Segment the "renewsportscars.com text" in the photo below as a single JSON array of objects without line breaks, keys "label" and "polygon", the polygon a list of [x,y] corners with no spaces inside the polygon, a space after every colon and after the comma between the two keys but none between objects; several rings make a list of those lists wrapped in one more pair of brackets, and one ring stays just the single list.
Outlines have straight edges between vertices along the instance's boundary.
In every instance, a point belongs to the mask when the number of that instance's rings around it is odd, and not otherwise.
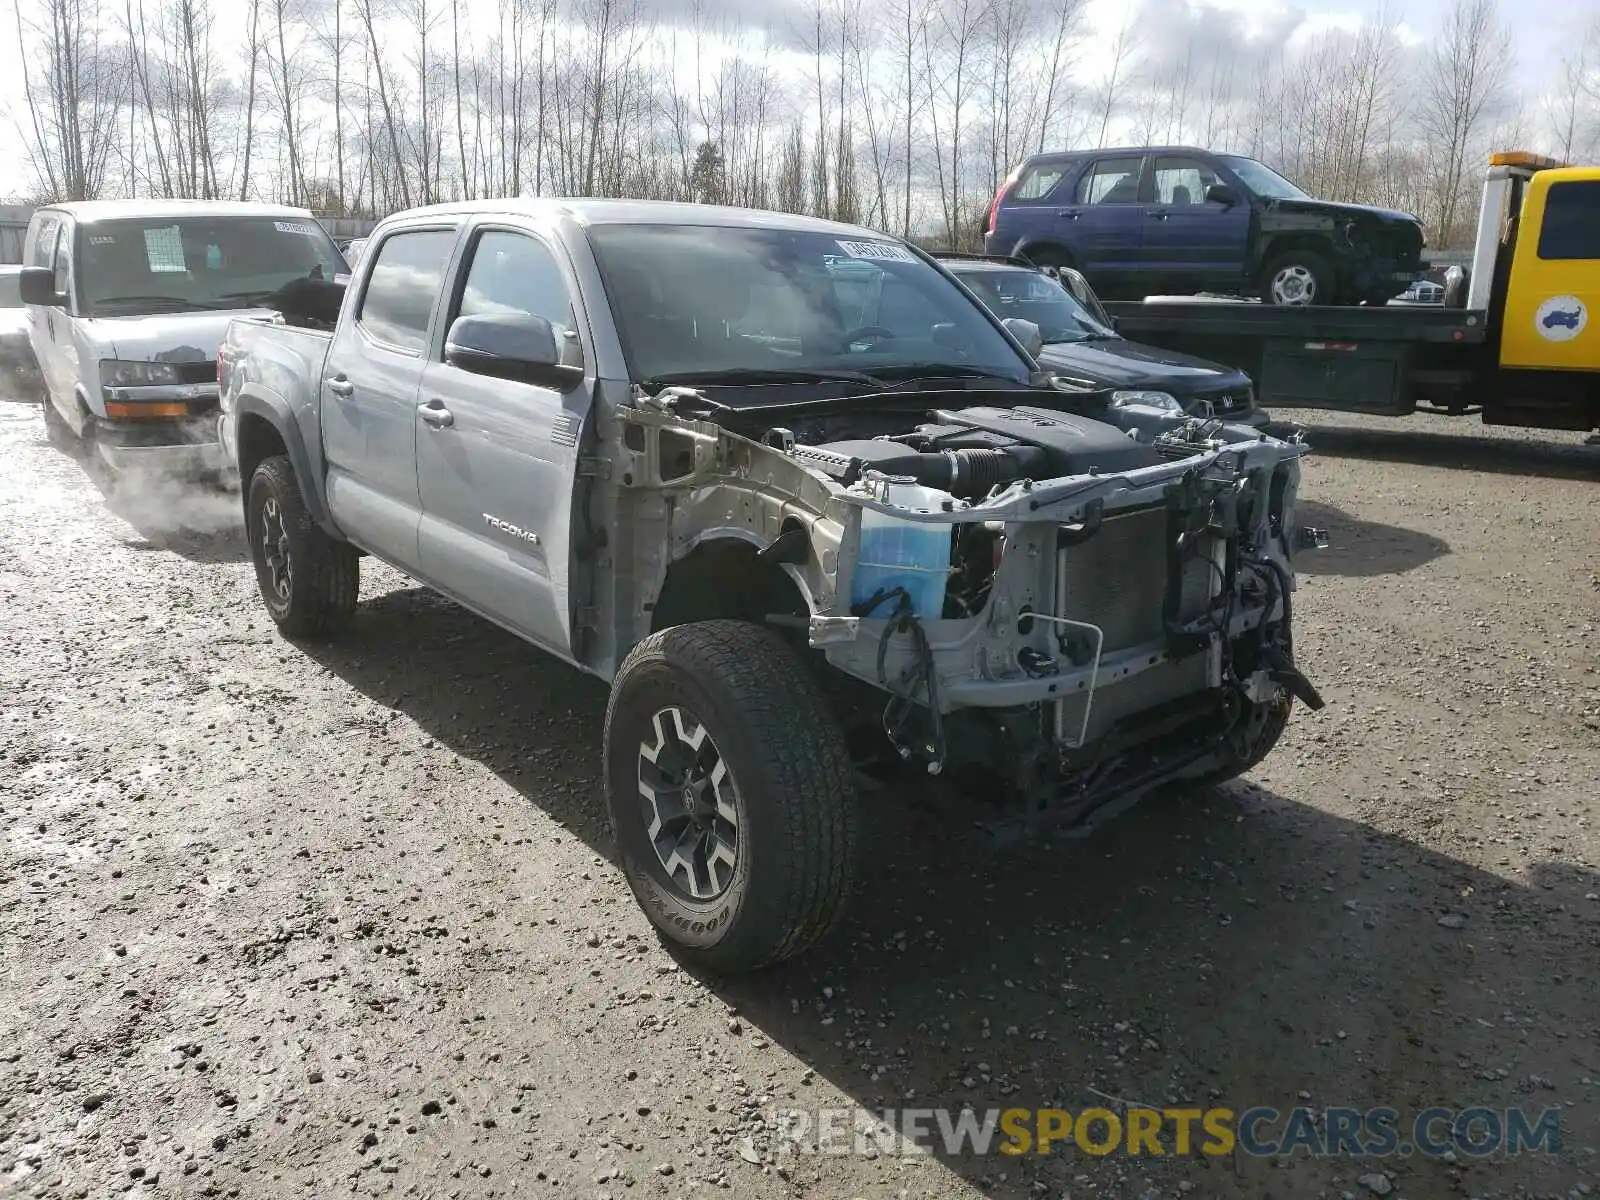
[{"label": "renewsportscars.com text", "polygon": [[1517,1108],[1428,1108],[1406,1120],[1393,1108],[1311,1107],[1228,1109],[1130,1107],[1122,1110],[1039,1108],[985,1109],[899,1108],[870,1112],[856,1108],[780,1109],[774,1114],[775,1146],[779,1153],[838,1155],[1034,1155],[1065,1154],[1153,1156],[1228,1155],[1238,1151],[1256,1158],[1302,1154],[1314,1157],[1485,1157],[1496,1154],[1557,1153],[1562,1143],[1558,1109],[1533,1113]]}]

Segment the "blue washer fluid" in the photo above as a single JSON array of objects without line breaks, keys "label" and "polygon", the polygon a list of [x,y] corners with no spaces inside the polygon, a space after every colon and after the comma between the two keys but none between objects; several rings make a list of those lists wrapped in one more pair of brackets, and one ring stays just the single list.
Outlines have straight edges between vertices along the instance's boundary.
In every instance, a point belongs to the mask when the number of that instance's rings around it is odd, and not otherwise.
[{"label": "blue washer fluid", "polygon": [[[851,605],[867,602],[879,591],[903,588],[910,596],[913,614],[920,620],[938,620],[942,615],[946,586],[950,569],[952,526],[947,523],[924,523],[908,521],[867,509],[862,510],[859,551],[851,586]],[[890,482],[884,502],[913,510],[939,511],[941,502],[948,498],[945,493],[911,482]],[[875,618],[888,618],[898,605],[898,597],[886,600],[869,615]]]}]

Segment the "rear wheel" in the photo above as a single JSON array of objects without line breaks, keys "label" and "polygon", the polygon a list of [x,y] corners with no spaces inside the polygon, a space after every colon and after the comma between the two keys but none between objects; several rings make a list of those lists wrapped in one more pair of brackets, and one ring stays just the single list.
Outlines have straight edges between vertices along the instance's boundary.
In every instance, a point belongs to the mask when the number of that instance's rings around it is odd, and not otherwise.
[{"label": "rear wheel", "polygon": [[306,507],[293,468],[285,455],[262,460],[251,477],[246,504],[246,529],[260,591],[270,616],[286,636],[313,638],[331,636],[348,626],[354,615],[359,588],[359,558],[354,548],[331,537],[315,523]]},{"label": "rear wheel", "polygon": [[1261,286],[1261,298],[1264,303],[1277,306],[1295,306],[1326,305],[1335,303],[1334,271],[1326,259],[1313,251],[1297,249],[1285,252],[1274,258],[1263,272]]},{"label": "rear wheel", "polygon": [[670,627],[644,640],[628,656],[615,677],[605,724],[605,775],[610,814],[622,869],[642,909],[663,937],[687,956],[717,971],[740,972],[766,967],[803,951],[833,928],[852,885],[856,851],[855,775],[842,733],[803,660],[774,633],[748,622],[717,620]]}]

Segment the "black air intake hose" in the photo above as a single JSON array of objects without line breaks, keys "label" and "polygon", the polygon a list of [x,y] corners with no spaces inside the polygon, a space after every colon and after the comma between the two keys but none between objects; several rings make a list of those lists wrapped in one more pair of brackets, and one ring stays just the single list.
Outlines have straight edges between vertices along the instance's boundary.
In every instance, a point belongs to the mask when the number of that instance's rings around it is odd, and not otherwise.
[{"label": "black air intake hose", "polygon": [[946,489],[957,495],[965,498],[985,496],[997,484],[1010,482],[1020,476],[1020,465],[1008,452],[996,449],[967,448],[944,453],[952,478]]}]

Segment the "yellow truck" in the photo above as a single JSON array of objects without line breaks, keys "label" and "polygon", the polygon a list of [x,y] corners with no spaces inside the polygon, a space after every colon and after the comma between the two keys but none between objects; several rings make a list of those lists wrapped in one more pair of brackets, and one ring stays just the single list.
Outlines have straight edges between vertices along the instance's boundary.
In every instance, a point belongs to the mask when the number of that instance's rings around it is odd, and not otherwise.
[{"label": "yellow truck", "polygon": [[1138,340],[1214,359],[1245,370],[1256,380],[1257,403],[1268,408],[1317,408],[1399,416],[1421,411],[1480,415],[1483,423],[1581,431],[1600,430],[1600,166],[1573,166],[1521,150],[1490,155],[1470,269],[1447,287],[1443,306],[1291,307],[1165,299],[1106,305],[1121,332]]}]

